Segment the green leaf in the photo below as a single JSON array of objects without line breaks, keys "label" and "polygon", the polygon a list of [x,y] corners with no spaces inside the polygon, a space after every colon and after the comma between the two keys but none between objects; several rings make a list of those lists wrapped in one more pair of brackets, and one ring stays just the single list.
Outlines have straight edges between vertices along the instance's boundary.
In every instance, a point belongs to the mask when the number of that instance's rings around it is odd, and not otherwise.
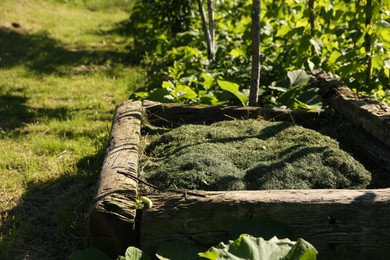
[{"label": "green leaf", "polygon": [[150,92],[144,92],[140,91],[142,92],[137,92],[133,93],[132,97],[133,96],[135,98],[140,99],[144,99],[148,97],[149,93]]},{"label": "green leaf", "polygon": [[[234,241],[230,240],[227,244],[221,243],[216,247],[210,248],[207,252],[200,254],[202,257],[213,260],[218,259],[253,260],[261,260],[265,259],[269,260],[284,259],[299,259],[300,256],[305,256],[307,260],[313,260],[317,258],[311,254],[306,252],[315,248],[305,241],[301,242],[294,248],[295,242],[285,239],[280,240],[276,237],[274,237],[269,240],[264,240],[262,237],[258,238],[245,234],[244,234]],[[294,249],[291,253],[291,258],[287,257],[292,249]],[[216,253],[218,253],[218,257],[215,259]],[[208,254],[209,251],[215,254]]]},{"label": "green leaf", "polygon": [[163,88],[158,88],[156,89],[152,89],[154,90],[150,91],[149,96],[146,98],[153,101],[164,102],[170,101],[166,99],[166,96],[169,95],[170,92],[167,89]]},{"label": "green leaf", "polygon": [[111,260],[111,259],[108,255],[96,248],[90,247],[92,248],[87,248],[87,249],[74,252],[70,257],[70,260]]},{"label": "green leaf", "polygon": [[343,55],[338,51],[333,51],[330,55],[327,61],[328,66],[329,65],[331,65],[335,64],[339,57]]},{"label": "green leaf", "polygon": [[319,40],[310,39],[310,42],[314,48],[314,49],[316,53],[316,55],[320,56],[321,54],[321,49],[323,46],[322,42]]},{"label": "green leaf", "polygon": [[236,49],[232,49],[229,53],[231,56],[236,57],[244,57],[246,56],[245,53],[242,48],[234,48]]},{"label": "green leaf", "polygon": [[130,246],[130,247],[127,248],[125,255],[125,259],[128,260],[149,260],[151,259],[150,256],[145,253],[141,250],[135,247]]},{"label": "green leaf", "polygon": [[176,87],[169,81],[163,81],[162,86],[164,88],[169,90],[170,91]]},{"label": "green leaf", "polygon": [[380,28],[377,30],[377,34],[378,34],[382,37],[384,41],[389,42],[390,42],[390,29],[388,28]]},{"label": "green leaf", "polygon": [[244,94],[239,91],[239,85],[235,83],[227,81],[219,80],[217,80],[218,86],[222,89],[231,93],[234,95],[241,101],[242,105],[244,105],[245,106],[248,100],[248,99]]},{"label": "green leaf", "polygon": [[274,90],[285,93],[286,91],[287,93],[287,88],[278,86],[279,85],[272,85],[268,86],[268,88]]},{"label": "green leaf", "polygon": [[210,74],[206,73],[202,73],[201,76],[203,79],[204,80],[203,85],[206,90],[210,89],[213,85],[215,81],[213,77]]},{"label": "green leaf", "polygon": [[284,36],[291,31],[291,30],[290,26],[284,25],[277,31],[276,36],[277,37],[282,37]]},{"label": "green leaf", "polygon": [[310,80],[311,79],[309,75],[303,70],[294,70],[288,72],[287,75],[290,81],[290,86],[296,87],[306,85]]},{"label": "green leaf", "polygon": [[192,99],[197,97],[197,95],[195,91],[190,88],[190,87],[185,85],[177,84],[176,88],[175,89],[175,94],[176,98],[180,99],[181,98]]},{"label": "green leaf", "polygon": [[318,254],[317,250],[308,242],[300,238],[297,241],[291,249],[285,258],[286,259],[298,259],[303,260],[316,259],[316,255]]},{"label": "green leaf", "polygon": [[384,63],[380,56],[376,56],[374,57],[373,57],[371,61],[372,63],[372,69],[381,69],[384,65]]},{"label": "green leaf", "polygon": [[172,242],[168,243],[165,243],[160,246],[157,251],[156,256],[158,259],[163,260],[184,260],[199,259],[198,252],[198,250],[194,247],[187,243],[183,242]]},{"label": "green leaf", "polygon": [[201,102],[202,104],[211,105],[222,105],[226,102],[222,102],[218,100],[215,96],[208,95],[200,97]]}]

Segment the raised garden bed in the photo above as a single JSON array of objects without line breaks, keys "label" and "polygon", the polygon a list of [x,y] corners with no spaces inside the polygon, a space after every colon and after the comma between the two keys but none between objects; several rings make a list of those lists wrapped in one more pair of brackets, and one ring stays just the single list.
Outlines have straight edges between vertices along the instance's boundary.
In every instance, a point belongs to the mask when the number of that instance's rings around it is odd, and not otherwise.
[{"label": "raised garden bed", "polygon": [[343,109],[336,106],[346,107],[347,115],[351,120],[342,136],[343,141],[372,173],[374,182],[373,186],[382,189],[339,189],[232,191],[187,192],[183,191],[160,191],[148,196],[153,202],[154,206],[150,209],[137,212],[139,158],[141,131],[141,125],[146,123],[154,127],[173,127],[189,123],[208,124],[218,121],[238,119],[261,118],[272,121],[288,121],[335,136],[333,115],[328,112],[309,112],[278,109],[266,109],[251,107],[212,107],[166,104],[150,102],[126,101],[118,106],[115,113],[108,147],[100,178],[98,190],[90,215],[91,239],[93,245],[114,256],[123,253],[127,246],[134,245],[152,254],[161,243],[173,240],[180,240],[207,247],[228,239],[227,231],[239,220],[267,218],[282,222],[290,226],[294,231],[294,238],[301,237],[313,244],[323,257],[333,255],[338,245],[344,245],[355,257],[364,259],[369,256],[387,257],[390,252],[390,221],[390,185],[386,186],[390,173],[390,155],[389,146],[390,127],[388,107],[354,96],[345,87],[336,87],[328,96],[330,104],[343,114]]}]

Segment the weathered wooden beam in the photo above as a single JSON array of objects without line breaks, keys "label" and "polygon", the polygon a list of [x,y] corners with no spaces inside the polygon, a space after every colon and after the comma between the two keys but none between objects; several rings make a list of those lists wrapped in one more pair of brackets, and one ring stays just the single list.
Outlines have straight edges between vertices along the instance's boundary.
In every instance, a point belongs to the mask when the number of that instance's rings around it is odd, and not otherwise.
[{"label": "weathered wooden beam", "polygon": [[390,253],[390,222],[388,218],[390,214],[390,189],[380,189],[376,190],[291,190],[204,192],[206,197],[184,196],[172,193],[164,193],[148,196],[154,203],[154,207],[143,212],[140,230],[140,245],[142,249],[152,254],[161,243],[174,240],[186,241],[195,245],[208,247],[227,240],[227,233],[234,223],[241,219],[271,218],[289,225],[294,231],[296,238],[301,237],[313,244],[319,252],[321,258],[334,255],[337,245],[343,245],[352,253],[355,259],[368,259],[367,257],[377,256],[386,259]]},{"label": "weathered wooden beam", "polygon": [[286,121],[299,124],[309,128],[316,128],[325,117],[323,111],[314,111],[296,110],[276,108],[245,107],[235,106],[209,106],[199,105],[167,104],[163,104],[158,102],[148,101],[144,101],[144,105],[147,115],[148,120],[157,126],[167,126],[169,127],[176,126],[188,123],[195,124],[210,124],[216,122],[225,120],[240,119],[261,118],[272,121]]},{"label": "weathered wooden beam", "polygon": [[315,76],[319,87],[330,87],[329,90],[324,97],[331,107],[342,115],[343,115],[345,119],[351,122],[356,126],[364,130],[390,148],[390,107],[384,103],[381,103],[364,96],[359,95],[347,87],[343,85],[335,79],[333,79],[324,72],[318,72]]},{"label": "weathered wooden beam", "polygon": [[383,103],[380,103],[364,97],[361,97],[345,86],[339,86],[331,89],[328,99],[329,104],[346,118],[372,135],[385,144],[390,148],[390,107]]},{"label": "weathered wooden beam", "polygon": [[140,136],[140,128],[142,116],[142,107],[141,102],[133,101],[126,101],[117,106],[114,116],[105,158],[100,175],[97,193],[94,199],[93,205],[90,212],[90,229],[92,246],[97,247],[114,257],[124,253],[128,246],[135,243],[136,236],[135,225],[137,192],[138,186],[135,180],[125,175],[132,174],[137,176],[138,168],[138,152]]}]

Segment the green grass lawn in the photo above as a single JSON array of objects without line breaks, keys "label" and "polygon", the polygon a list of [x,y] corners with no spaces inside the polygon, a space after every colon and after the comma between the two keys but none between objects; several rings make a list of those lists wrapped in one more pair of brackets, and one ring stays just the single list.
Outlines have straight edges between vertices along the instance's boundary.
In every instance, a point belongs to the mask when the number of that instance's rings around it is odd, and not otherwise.
[{"label": "green grass lawn", "polygon": [[110,1],[44,0],[1,0],[0,5],[0,194],[0,259],[67,259],[72,252],[88,246],[87,214],[102,163],[114,109],[117,104],[127,99],[133,89],[143,84],[144,72],[142,68],[131,63],[131,55],[126,48],[132,44],[132,38],[121,34],[122,25],[129,17],[133,1],[121,0]]}]

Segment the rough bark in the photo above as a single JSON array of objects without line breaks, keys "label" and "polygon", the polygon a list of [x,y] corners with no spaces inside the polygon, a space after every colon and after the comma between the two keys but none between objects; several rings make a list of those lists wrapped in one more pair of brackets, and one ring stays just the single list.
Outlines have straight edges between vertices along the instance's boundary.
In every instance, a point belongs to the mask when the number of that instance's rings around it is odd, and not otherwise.
[{"label": "rough bark", "polygon": [[291,226],[295,234],[295,238],[302,237],[314,245],[320,253],[322,258],[333,255],[338,244],[346,247],[355,255],[356,259],[366,259],[375,255],[386,258],[390,252],[390,223],[387,219],[390,215],[390,188],[380,190],[291,190],[211,192],[204,193],[205,197],[186,196],[170,193],[164,193],[148,196],[154,203],[154,207],[143,212],[140,234],[141,248],[149,253],[153,252],[159,244],[173,240],[187,241],[195,245],[208,247],[227,240],[227,232],[236,221],[245,219],[270,218],[282,222]]},{"label": "rough bark", "polygon": [[142,110],[141,102],[134,102],[128,101],[119,105],[116,110],[114,116],[108,145],[105,158],[100,175],[97,193],[95,197],[93,205],[90,212],[90,228],[92,245],[98,247],[114,257],[125,252],[126,247],[135,241],[135,220],[136,214],[137,182],[133,179],[128,177],[126,174],[137,176],[138,166],[138,151]]}]

